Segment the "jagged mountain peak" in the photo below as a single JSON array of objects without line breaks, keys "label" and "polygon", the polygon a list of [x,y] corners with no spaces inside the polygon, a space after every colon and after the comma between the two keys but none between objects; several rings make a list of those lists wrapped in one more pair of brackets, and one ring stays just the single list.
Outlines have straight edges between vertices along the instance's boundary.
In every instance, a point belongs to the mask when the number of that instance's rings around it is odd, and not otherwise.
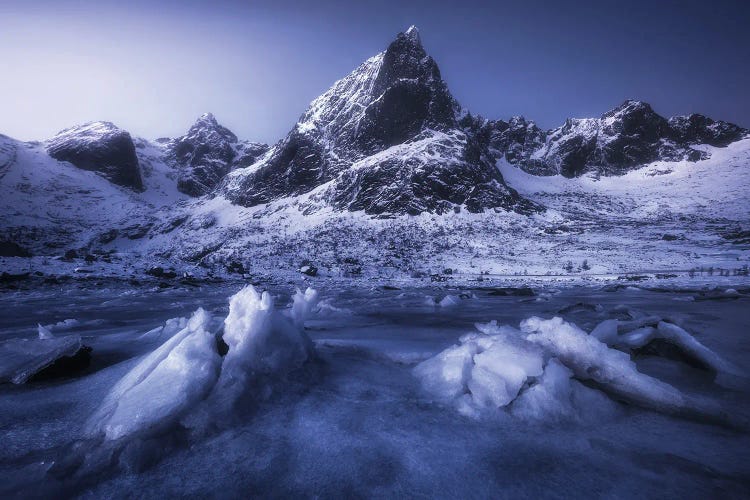
[{"label": "jagged mountain peak", "polygon": [[416,25],[411,25],[407,30],[403,32],[404,36],[408,37],[416,43],[417,43],[421,44],[420,33],[419,35],[419,30]]},{"label": "jagged mountain peak", "polygon": [[206,136],[213,134],[218,135],[217,140],[221,140],[234,143],[238,141],[238,137],[227,128],[219,124],[215,117],[212,113],[204,113],[197,119],[187,132],[186,136],[192,136],[199,134]]},{"label": "jagged mountain peak", "polygon": [[332,181],[320,198],[340,209],[361,210],[373,214],[419,213],[425,211],[443,211],[462,205],[473,211],[499,207],[529,211],[534,209],[506,185],[490,161],[486,145],[461,131],[457,120],[461,110],[442,79],[437,64],[425,51],[415,27],[396,35],[385,51],[369,59],[315,100],[289,134],[260,161],[248,169],[231,172],[220,191],[234,203],[251,206],[290,196],[301,195]]},{"label": "jagged mountain peak", "polygon": [[178,188],[181,192],[193,196],[200,196],[212,191],[231,170],[235,160],[240,159],[243,166],[251,163],[266,150],[268,146],[252,143],[239,143],[237,136],[227,128],[219,124],[214,115],[210,113],[203,113],[189,129],[185,135],[168,141],[164,147],[164,161],[179,170]]},{"label": "jagged mountain peak", "polygon": [[649,113],[647,114],[655,113],[649,103],[643,101],[631,99],[627,99],[620,105],[604,113],[601,117],[602,119],[635,113]]}]

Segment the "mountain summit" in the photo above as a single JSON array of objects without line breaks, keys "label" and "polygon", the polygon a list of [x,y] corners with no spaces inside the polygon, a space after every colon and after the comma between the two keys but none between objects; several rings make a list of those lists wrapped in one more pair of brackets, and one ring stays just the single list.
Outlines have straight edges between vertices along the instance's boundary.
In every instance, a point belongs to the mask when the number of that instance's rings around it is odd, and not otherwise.
[{"label": "mountain summit", "polygon": [[398,35],[385,51],[369,59],[314,101],[286,137],[256,164],[230,173],[219,191],[235,204],[250,206],[314,191],[312,198],[343,210],[360,210],[376,215],[416,214],[424,212],[441,212],[463,206],[474,213],[491,207],[528,212],[536,208],[505,184],[486,148],[458,126],[461,109],[442,79],[437,64],[424,50],[417,28],[412,27]]},{"label": "mountain summit", "polygon": [[201,196],[213,190],[233,167],[235,163],[245,166],[254,162],[256,158],[267,150],[267,146],[263,144],[239,142],[235,134],[225,127],[219,124],[213,114],[205,113],[198,118],[185,135],[169,141],[165,145],[164,161],[178,169],[178,190],[191,196]]}]

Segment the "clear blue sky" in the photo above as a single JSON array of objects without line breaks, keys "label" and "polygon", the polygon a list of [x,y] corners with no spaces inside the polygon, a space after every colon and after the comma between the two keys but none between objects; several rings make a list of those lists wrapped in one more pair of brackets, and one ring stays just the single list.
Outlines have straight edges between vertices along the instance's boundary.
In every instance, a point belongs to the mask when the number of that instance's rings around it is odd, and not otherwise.
[{"label": "clear blue sky", "polygon": [[498,119],[521,113],[546,128],[559,125],[567,117],[597,116],[628,98],[647,100],[663,115],[699,112],[750,127],[750,1],[639,0],[458,2],[383,0],[375,2],[319,1],[142,1],[0,0],[0,132],[21,139],[42,139],[69,125],[91,120],[110,120],[138,135],[150,138],[179,135],[203,112],[210,111],[242,138],[275,142],[289,130],[310,101],[368,57],[384,49],[398,32],[417,24],[427,51],[436,59],[455,97],[473,113]]}]

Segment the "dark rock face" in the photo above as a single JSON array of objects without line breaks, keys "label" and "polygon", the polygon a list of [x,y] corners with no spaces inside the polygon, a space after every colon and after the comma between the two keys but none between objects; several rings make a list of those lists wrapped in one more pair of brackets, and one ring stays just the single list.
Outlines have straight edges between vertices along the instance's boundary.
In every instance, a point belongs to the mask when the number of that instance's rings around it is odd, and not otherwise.
[{"label": "dark rock face", "polygon": [[47,151],[50,156],[58,160],[69,162],[81,169],[94,171],[106,178],[112,183],[138,191],[144,190],[137,156],[133,141],[129,133],[108,122],[93,122],[64,130],[59,133],[47,143]]},{"label": "dark rock face", "polygon": [[179,169],[178,190],[191,196],[201,196],[213,190],[237,163],[241,166],[249,166],[268,149],[267,145],[246,142],[240,143],[232,132],[218,123],[212,114],[208,113],[201,116],[184,136],[165,142],[165,161]]},{"label": "dark rock face", "polygon": [[16,243],[12,241],[0,240],[0,257],[30,257],[32,256],[30,252]]},{"label": "dark rock face", "polygon": [[633,169],[655,161],[677,161],[682,160],[697,161],[706,157],[706,153],[690,146],[701,144],[722,147],[742,138],[749,131],[725,122],[716,122],[701,115],[672,118],[668,120],[654,112],[650,105],[643,102],[630,100],[596,119],[568,119],[564,125],[547,132],[542,132],[522,119],[514,119],[517,123],[491,122],[493,140],[491,146],[498,157],[504,156],[507,161],[532,174],[539,175],[559,175],[574,177],[587,173],[602,175],[621,175]]},{"label": "dark rock face", "polygon": [[715,121],[709,118],[699,114],[690,114],[692,115],[675,117],[669,119],[669,124],[677,141],[687,144],[706,144],[717,147],[724,147],[742,138],[749,131],[736,125],[722,121]]},{"label": "dark rock face", "polygon": [[219,190],[234,203],[251,206],[309,192],[327,183],[331,184],[311,196],[313,200],[330,204],[341,210],[364,211],[369,214],[382,216],[444,211],[463,207],[477,212],[490,208],[527,211],[539,209],[506,185],[495,166],[486,141],[478,140],[458,126],[460,107],[451,95],[434,60],[425,53],[417,29],[413,27],[398,36],[383,53],[369,59],[313,102],[287,137],[276,145],[252,170],[232,172]]}]

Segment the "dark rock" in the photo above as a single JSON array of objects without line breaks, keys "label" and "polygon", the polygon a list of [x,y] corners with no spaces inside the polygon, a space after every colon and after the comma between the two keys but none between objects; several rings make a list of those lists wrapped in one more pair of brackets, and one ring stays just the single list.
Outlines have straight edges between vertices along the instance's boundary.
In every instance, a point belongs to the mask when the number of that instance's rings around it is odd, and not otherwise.
[{"label": "dark rock", "polygon": [[146,274],[154,277],[167,279],[171,279],[177,277],[176,271],[172,269],[168,270],[164,270],[161,266],[154,266],[145,271]]},{"label": "dark rock", "polygon": [[68,249],[64,254],[63,259],[69,261],[78,258],[78,254],[76,250],[74,249]]},{"label": "dark rock", "polygon": [[15,274],[4,272],[0,276],[0,283],[11,283],[25,280],[29,278],[30,272],[24,273]]},{"label": "dark rock", "polygon": [[129,133],[108,122],[93,122],[64,130],[48,141],[46,150],[50,156],[60,161],[67,161],[79,168],[96,172],[115,184],[135,190],[140,191],[144,189],[134,143]]},{"label": "dark rock", "polygon": [[129,239],[133,240],[142,238],[146,236],[153,227],[153,223],[147,223],[145,224],[137,224],[129,226],[124,228],[125,236]]},{"label": "dark rock", "polygon": [[104,244],[109,243],[113,241],[118,237],[119,233],[118,229],[111,229],[101,234],[98,239],[99,243]]},{"label": "dark rock", "polygon": [[312,264],[308,263],[305,263],[300,267],[299,272],[308,276],[314,277],[318,275],[318,271],[317,267]]},{"label": "dark rock", "polygon": [[493,296],[518,296],[527,297],[536,296],[535,292],[531,288],[527,287],[495,287],[491,288],[478,289],[481,290],[489,291],[488,295]]},{"label": "dark rock", "polygon": [[226,266],[227,271],[231,273],[241,274],[245,274],[246,272],[245,266],[240,262],[238,261],[230,261]]},{"label": "dark rock", "polygon": [[677,141],[687,144],[706,144],[717,147],[724,147],[744,137],[749,131],[736,125],[722,121],[715,121],[705,116],[698,114],[690,114],[692,115],[675,117],[669,119],[669,124]]},{"label": "dark rock", "polygon": [[30,252],[14,242],[10,241],[0,241],[0,256],[5,257],[23,257],[27,258],[32,256]]}]

